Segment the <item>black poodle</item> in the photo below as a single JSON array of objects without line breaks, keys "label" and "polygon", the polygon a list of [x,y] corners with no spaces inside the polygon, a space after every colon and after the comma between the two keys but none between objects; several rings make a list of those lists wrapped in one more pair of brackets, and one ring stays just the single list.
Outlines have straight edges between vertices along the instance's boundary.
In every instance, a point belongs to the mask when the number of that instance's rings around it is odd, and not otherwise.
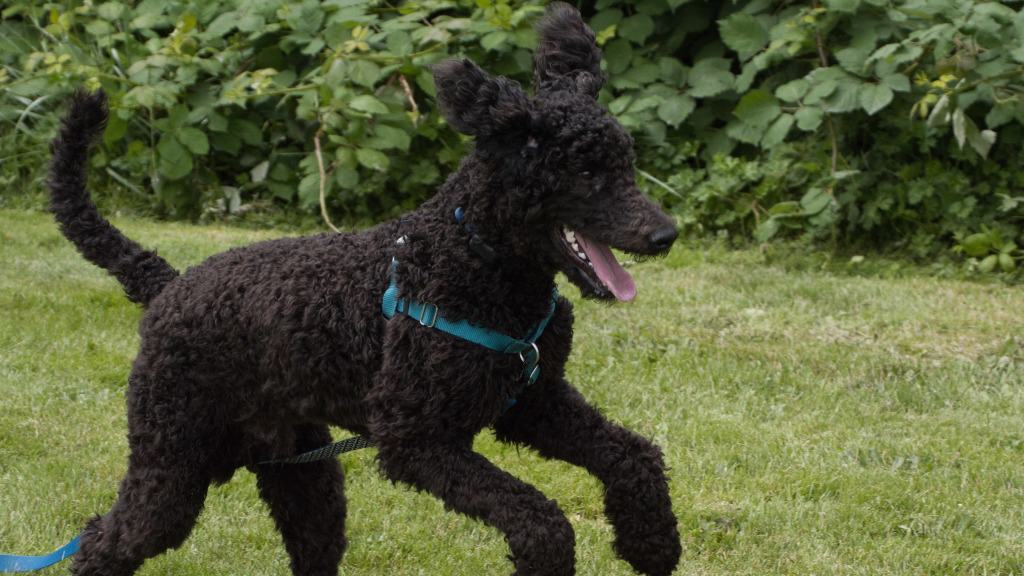
[{"label": "black poodle", "polygon": [[[681,549],[661,452],[650,441],[607,420],[563,377],[573,335],[572,305],[554,294],[556,272],[562,271],[590,298],[629,301],[637,288],[609,247],[641,255],[665,254],[678,235],[672,221],[635,186],[631,138],[595,100],[604,80],[593,34],[572,6],[554,2],[540,22],[532,98],[515,81],[489,75],[469,60],[450,60],[434,67],[438,100],[449,124],[476,139],[476,146],[430,201],[403,217],[360,233],[273,240],[219,254],[180,275],[164,260],[125,237],[99,215],[85,188],[88,147],[104,128],[108,110],[103,93],[76,95],[53,147],[51,207],[64,233],[86,258],[118,277],[130,299],[147,307],[140,326],[141,349],[133,364],[127,391],[130,462],[113,509],[87,523],[72,570],[80,576],[131,575],[145,560],[182,544],[195,524],[211,482],[225,482],[241,466],[252,470],[284,540],[296,576],[335,576],[346,545],[343,471],[335,460],[288,466],[258,464],[330,443],[328,424],[363,434],[377,446],[380,469],[387,478],[433,494],[451,509],[481,520],[506,535],[517,576],[574,575],[574,531],[556,503],[471,450],[474,435],[489,425],[500,439],[585,468],[604,483],[606,512],[615,532],[614,550],[642,574],[665,576],[676,567]],[[525,355],[492,349],[438,329],[437,321],[462,322],[520,339],[544,329]],[[392,285],[406,305],[391,320],[382,312],[382,295]],[[410,315],[412,300],[423,305]]]}]

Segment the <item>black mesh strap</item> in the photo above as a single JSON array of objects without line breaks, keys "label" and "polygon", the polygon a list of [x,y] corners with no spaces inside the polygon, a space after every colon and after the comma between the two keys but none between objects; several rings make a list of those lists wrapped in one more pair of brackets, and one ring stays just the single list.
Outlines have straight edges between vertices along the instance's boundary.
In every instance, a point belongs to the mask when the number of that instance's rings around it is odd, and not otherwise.
[{"label": "black mesh strap", "polygon": [[303,464],[318,461],[330,459],[342,454],[364,448],[373,446],[373,442],[362,436],[356,436],[310,451],[291,457],[260,462],[261,465]]}]

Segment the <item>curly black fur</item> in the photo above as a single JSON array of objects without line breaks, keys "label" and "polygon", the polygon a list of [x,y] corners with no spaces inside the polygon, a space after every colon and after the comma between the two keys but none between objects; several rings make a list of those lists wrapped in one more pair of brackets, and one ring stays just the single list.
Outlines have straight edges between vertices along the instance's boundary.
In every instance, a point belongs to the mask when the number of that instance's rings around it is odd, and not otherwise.
[{"label": "curly black fur", "polygon": [[144,250],[136,243],[125,237],[99,214],[85,187],[88,144],[103,132],[107,119],[106,97],[101,91],[93,94],[78,91],[71,101],[70,109],[58,135],[51,145],[53,156],[48,184],[51,191],[51,210],[55,215],[65,236],[71,240],[85,258],[107,271],[121,282],[129,299],[145,305],[179,274],[155,252]]},{"label": "curly black fur", "polygon": [[[290,467],[255,465],[328,442],[331,423],[368,436],[377,444],[379,467],[386,476],[437,496],[451,509],[479,519],[504,532],[518,576],[574,574],[574,532],[555,502],[472,451],[472,439],[483,427],[494,426],[499,438],[584,467],[604,482],[606,512],[615,530],[615,550],[639,572],[656,576],[671,574],[681,553],[661,451],[649,441],[607,420],[566,381],[563,368],[571,350],[572,304],[559,298],[554,318],[540,340],[542,379],[527,388],[519,360],[421,326],[404,315],[387,322],[379,310],[392,256],[397,257],[400,293],[437,305],[448,316],[522,336],[547,313],[556,272],[563,271],[590,297],[609,297],[566,251],[560,230],[566,225],[606,244],[639,254],[664,253],[675,234],[670,220],[634,187],[630,137],[594,100],[599,55],[591,33],[573,8],[556,2],[540,25],[536,94],[531,99],[515,82],[490,76],[468,61],[450,61],[435,68],[440,104],[452,126],[477,137],[477,146],[431,200],[402,218],[357,234],[330,234],[265,242],[216,255],[178,277],[156,254],[144,252],[98,216],[83,187],[87,145],[102,129],[107,109],[102,94],[76,96],[56,142],[51,187],[61,228],[87,258],[111,271],[125,286],[130,298],[148,305],[141,323],[141,348],[132,368],[127,396],[130,454],[128,471],[113,509],[88,523],[72,571],[80,576],[131,574],[147,559],[184,542],[202,508],[209,483],[227,481],[239,466],[251,469],[281,533],[296,575],[335,575],[346,544],[342,469],[334,461]],[[470,246],[469,226],[498,256],[491,263]],[[465,208],[465,223],[454,221],[455,207]],[[520,399],[513,409],[504,410],[511,397]]]}]

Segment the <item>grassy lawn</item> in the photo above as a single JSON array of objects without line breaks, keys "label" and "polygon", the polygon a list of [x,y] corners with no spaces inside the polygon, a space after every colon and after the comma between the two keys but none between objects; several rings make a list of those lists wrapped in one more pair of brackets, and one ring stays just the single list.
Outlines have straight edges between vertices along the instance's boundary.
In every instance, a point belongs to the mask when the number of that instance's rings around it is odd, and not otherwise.
[{"label": "grassy lawn", "polygon": [[[891,279],[844,276],[766,266],[757,252],[702,252],[679,247],[668,258],[633,267],[641,295],[633,305],[611,307],[580,302],[571,380],[611,417],[657,440],[671,465],[672,491],[684,541],[684,557],[677,574],[1023,574],[1024,563],[1024,292],[1019,288],[916,277]],[[124,384],[137,344],[138,309],[123,298],[116,282],[80,258],[44,214],[6,210],[0,216],[0,552],[45,553],[66,542],[91,515],[107,511],[126,462]],[[481,524],[444,511],[438,501],[382,480],[369,450],[342,457],[348,476],[350,549],[342,565],[343,575],[483,575],[511,573],[502,537]],[[226,485],[212,490],[198,527],[182,548],[146,563],[141,575],[287,575],[287,557],[247,471]],[[611,531],[602,514],[600,486],[582,471],[500,445],[485,431],[476,442],[479,450],[505,469],[534,484],[558,501],[576,528],[578,571],[581,575],[628,575],[632,571],[610,551]],[[228,247],[272,236],[238,229],[117,220],[120,228],[183,268]],[[66,564],[46,573],[66,573]]]}]

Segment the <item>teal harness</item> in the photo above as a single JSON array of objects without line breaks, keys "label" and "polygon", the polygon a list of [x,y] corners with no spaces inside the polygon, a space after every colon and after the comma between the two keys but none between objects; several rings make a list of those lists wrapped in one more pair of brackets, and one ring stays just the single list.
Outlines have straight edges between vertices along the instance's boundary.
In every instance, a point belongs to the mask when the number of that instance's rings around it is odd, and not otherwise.
[{"label": "teal harness", "polygon": [[[548,315],[539,322],[525,338],[519,339],[497,331],[470,323],[464,320],[454,321],[446,319],[436,304],[420,302],[410,298],[398,298],[397,270],[398,260],[393,258],[391,263],[390,283],[382,298],[382,311],[385,317],[390,319],[400,313],[409,316],[425,327],[434,329],[498,352],[506,354],[517,354],[524,364],[524,376],[530,386],[537,380],[540,374],[540,352],[536,343],[543,333],[555,312],[558,295],[557,288],[553,292]],[[508,406],[514,405],[516,400],[512,399]]]}]

